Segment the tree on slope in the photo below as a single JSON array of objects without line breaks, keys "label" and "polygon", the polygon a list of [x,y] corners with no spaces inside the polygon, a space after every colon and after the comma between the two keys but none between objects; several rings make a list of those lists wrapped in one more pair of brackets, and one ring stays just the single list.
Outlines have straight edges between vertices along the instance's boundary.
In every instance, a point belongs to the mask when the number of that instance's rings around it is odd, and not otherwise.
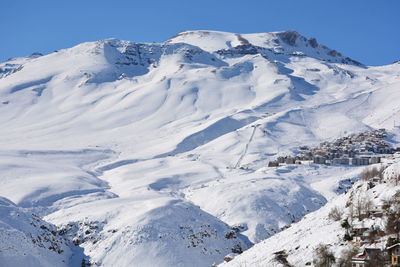
[{"label": "tree on slope", "polygon": [[358,253],[359,249],[355,247],[351,247],[348,249],[344,250],[341,254],[340,258],[337,265],[339,267],[352,267],[352,258],[356,256]]},{"label": "tree on slope", "polygon": [[323,244],[319,244],[314,251],[314,256],[313,263],[315,267],[331,267],[334,265],[335,261],[336,260],[334,255],[327,245]]}]

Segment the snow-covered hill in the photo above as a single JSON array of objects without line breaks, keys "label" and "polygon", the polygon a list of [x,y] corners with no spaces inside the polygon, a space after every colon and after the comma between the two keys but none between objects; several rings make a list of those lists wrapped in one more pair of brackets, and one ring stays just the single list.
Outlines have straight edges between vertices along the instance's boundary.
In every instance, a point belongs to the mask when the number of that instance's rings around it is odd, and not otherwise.
[{"label": "snow-covered hill", "polygon": [[89,260],[102,266],[206,266],[221,262],[226,254],[240,251],[280,231],[306,214],[319,208],[335,195],[339,180],[357,178],[361,170],[354,167],[332,167],[312,165],[266,168],[267,161],[280,155],[294,154],[300,145],[312,145],[344,135],[374,128],[387,128],[391,134],[388,142],[399,143],[400,86],[400,63],[378,67],[368,67],[293,31],[255,34],[240,34],[206,31],[191,31],[181,33],[163,43],[137,43],[112,39],[86,43],[43,56],[37,53],[25,58],[15,58],[0,64],[0,195],[12,201],[20,208],[34,212],[46,221],[66,231],[69,238],[82,247]]},{"label": "snow-covered hill", "polygon": [[[387,239],[383,238],[384,242],[377,242],[359,247],[354,245],[355,243],[345,242],[344,237],[346,230],[342,225],[344,220],[350,220],[351,202],[355,206],[358,198],[360,197],[371,200],[371,209],[375,210],[389,200],[400,191],[400,187],[397,182],[393,181],[395,176],[400,178],[400,163],[398,160],[396,163],[387,167],[384,173],[384,181],[372,187],[368,185],[368,181],[357,181],[349,191],[332,199],[329,203],[320,209],[307,215],[299,222],[294,224],[289,228],[257,244],[231,261],[220,265],[221,266],[252,266],[256,267],[267,266],[275,266],[273,267],[286,266],[278,260],[277,255],[285,251],[288,266],[312,266],[313,259],[315,259],[315,250],[320,245],[327,245],[334,254],[336,258],[336,266],[344,266],[339,264],[345,254],[346,249],[348,252],[352,247],[356,248],[361,252],[363,247],[385,248]],[[387,223],[384,217],[363,220],[361,223],[354,217],[353,225],[369,228],[373,226],[384,230]],[[330,215],[333,209],[340,210],[342,220],[333,219]]]},{"label": "snow-covered hill", "polygon": [[83,249],[79,248],[75,246],[59,232],[55,226],[43,221],[36,215],[24,209],[18,207],[10,201],[4,198],[0,198],[0,260],[1,266],[24,266],[29,267],[46,266],[50,267],[57,266],[80,266],[83,259]]}]

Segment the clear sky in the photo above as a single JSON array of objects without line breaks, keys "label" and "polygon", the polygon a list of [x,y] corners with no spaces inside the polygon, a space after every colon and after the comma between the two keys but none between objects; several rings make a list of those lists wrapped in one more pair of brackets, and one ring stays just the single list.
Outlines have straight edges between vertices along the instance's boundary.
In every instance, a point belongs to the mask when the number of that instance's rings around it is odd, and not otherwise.
[{"label": "clear sky", "polygon": [[69,47],[85,41],[93,41],[113,37],[120,39],[142,42],[161,42],[183,30],[216,30],[243,33],[265,32],[285,30],[295,30],[307,37],[315,37],[319,42],[339,51],[348,56],[369,65],[378,65],[389,64],[400,59],[400,0],[249,0],[245,1],[233,0],[83,0],[0,0],[0,62],[12,57],[29,55],[33,52],[49,53],[55,50]]}]

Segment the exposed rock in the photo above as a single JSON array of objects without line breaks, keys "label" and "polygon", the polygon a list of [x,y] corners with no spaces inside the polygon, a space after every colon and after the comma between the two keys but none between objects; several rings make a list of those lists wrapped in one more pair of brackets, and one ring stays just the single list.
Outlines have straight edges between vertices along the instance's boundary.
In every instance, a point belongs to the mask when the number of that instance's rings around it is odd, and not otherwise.
[{"label": "exposed rock", "polygon": [[296,42],[296,40],[301,36],[295,31],[287,31],[276,34],[280,37],[280,39],[283,41],[287,44],[293,46],[295,46]]},{"label": "exposed rock", "polygon": [[312,38],[308,39],[308,41],[311,46],[311,47],[315,48],[318,47],[318,43],[316,39],[315,38]]},{"label": "exposed rock", "polygon": [[250,45],[250,42],[241,35],[240,34],[236,34],[237,37],[241,44],[242,45]]},{"label": "exposed rock", "polygon": [[38,52],[35,52],[33,53],[28,57],[31,58],[35,58],[43,56],[44,55]]},{"label": "exposed rock", "polygon": [[340,53],[335,50],[331,50],[328,54],[333,57],[340,56],[342,56],[341,53]]}]

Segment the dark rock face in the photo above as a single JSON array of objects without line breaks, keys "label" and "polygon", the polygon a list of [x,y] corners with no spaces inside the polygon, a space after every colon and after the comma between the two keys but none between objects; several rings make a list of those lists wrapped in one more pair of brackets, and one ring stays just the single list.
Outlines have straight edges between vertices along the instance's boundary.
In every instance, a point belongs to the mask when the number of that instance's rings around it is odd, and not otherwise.
[{"label": "dark rock face", "polygon": [[296,41],[300,36],[296,31],[285,31],[287,32],[282,32],[277,34],[280,38],[283,41],[287,44],[295,47]]},{"label": "dark rock face", "polygon": [[358,66],[363,66],[363,64],[359,62],[348,57],[345,58],[346,62],[346,63],[350,63]]},{"label": "dark rock face", "polygon": [[35,52],[33,53],[28,57],[33,58],[35,58],[43,56],[44,55],[38,52]]},{"label": "dark rock face", "polygon": [[340,53],[335,50],[331,50],[328,54],[333,57],[340,56],[342,56]]},{"label": "dark rock face", "polygon": [[243,45],[250,45],[250,42],[241,35],[240,34],[236,34],[236,36],[240,42],[242,46]]},{"label": "dark rock face", "polygon": [[5,67],[0,67],[0,79],[7,76],[19,71],[22,70],[23,66],[24,65],[18,64],[16,64],[8,63],[3,66]]},{"label": "dark rock face", "polygon": [[227,55],[233,56],[234,55],[254,55],[259,53],[259,52],[264,49],[250,44],[246,45],[239,45],[230,49],[224,49],[216,51],[217,54],[226,56]]},{"label": "dark rock face", "polygon": [[315,38],[311,38],[309,39],[308,40],[308,41],[312,48],[314,48],[318,47],[318,43],[316,39]]}]

